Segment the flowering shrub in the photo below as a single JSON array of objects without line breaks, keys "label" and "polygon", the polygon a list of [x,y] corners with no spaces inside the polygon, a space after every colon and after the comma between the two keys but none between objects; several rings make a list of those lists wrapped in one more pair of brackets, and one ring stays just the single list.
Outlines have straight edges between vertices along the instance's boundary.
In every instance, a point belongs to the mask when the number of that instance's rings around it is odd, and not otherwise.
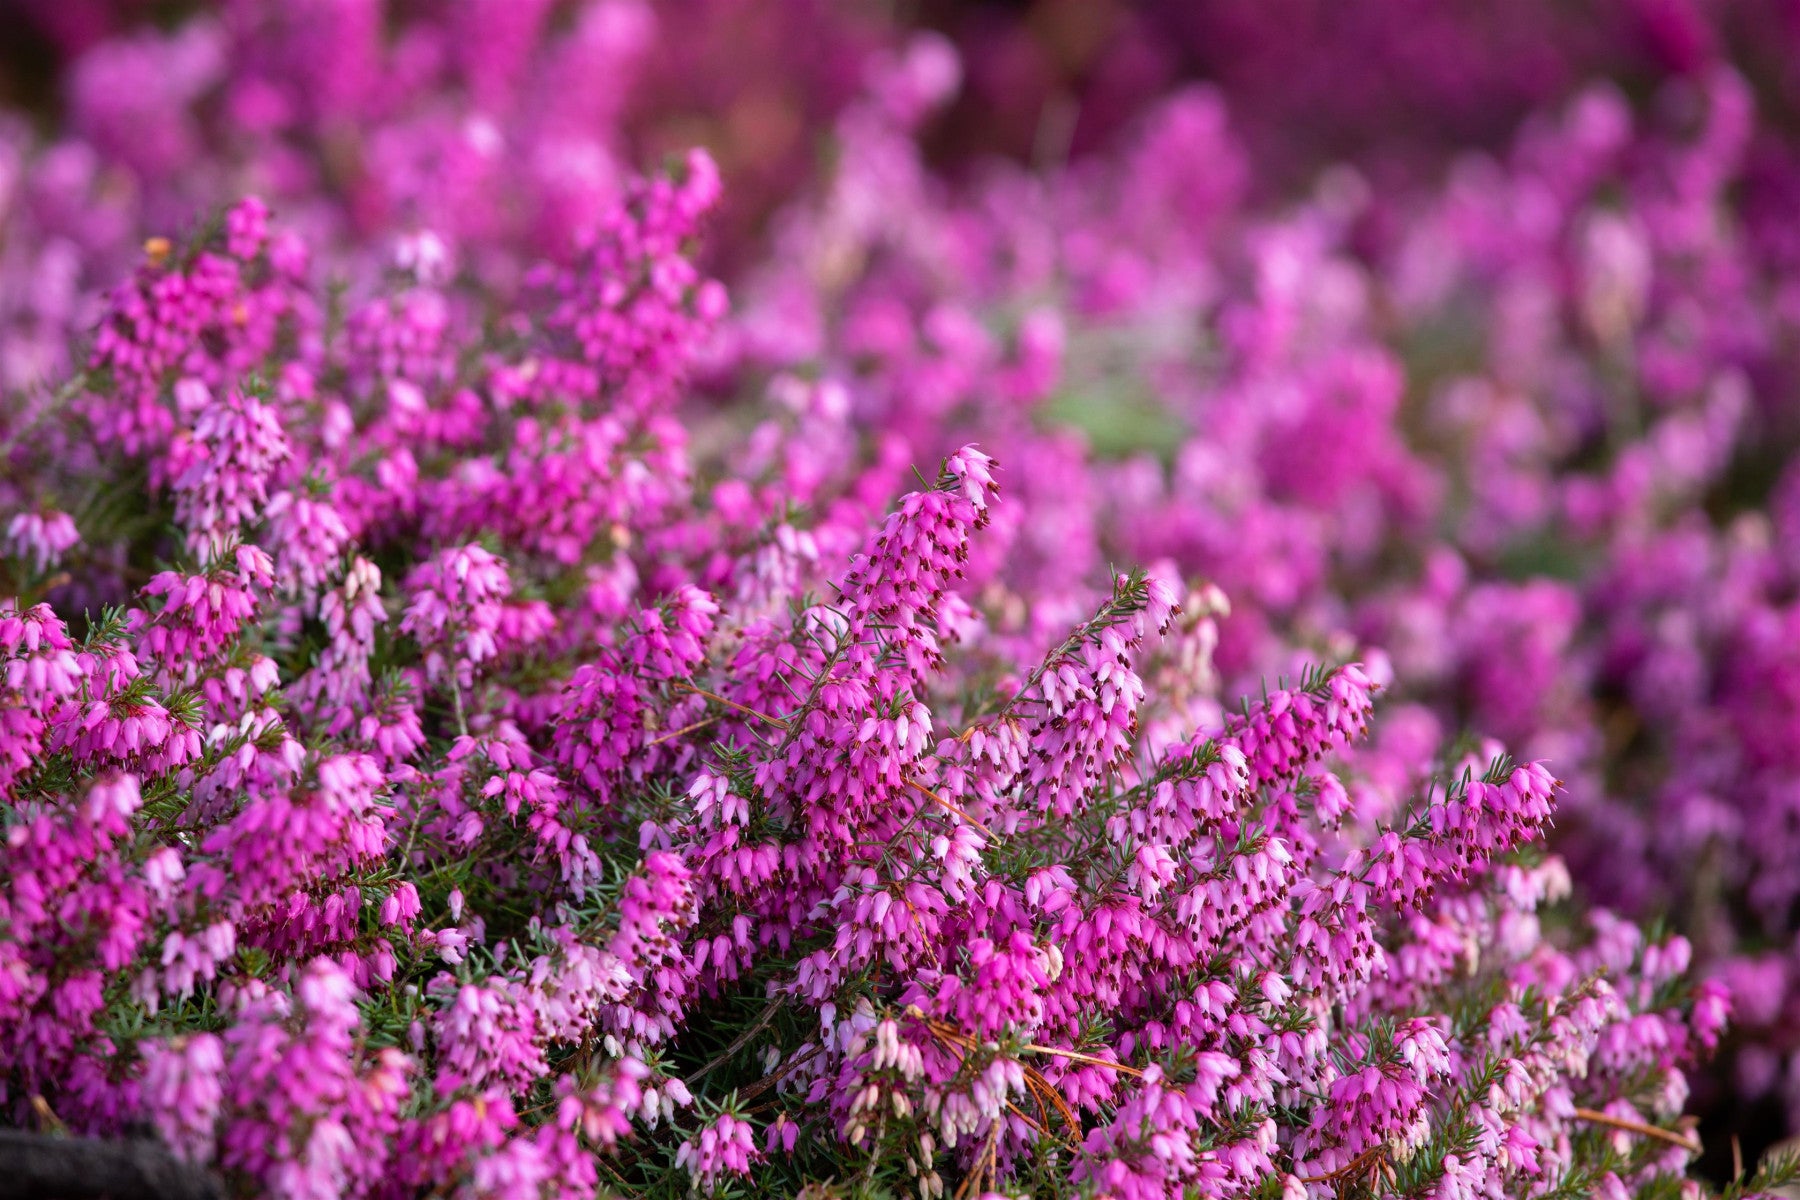
[{"label": "flowering shrub", "polygon": [[[810,518],[734,479],[698,483],[670,404],[722,301],[684,252],[717,187],[704,156],[633,187],[572,264],[535,276],[526,305],[498,328],[419,268],[334,321],[303,281],[304,252],[247,200],[197,245],[150,260],[114,292],[66,417],[19,431],[39,457],[141,464],[137,496],[159,509],[8,560],[22,597],[5,608],[4,1068],[9,1103],[103,1134],[147,1123],[174,1150],[264,1195],[582,1195],[685,1177],[696,1191],[849,1176],[930,1196],[1007,1188],[1126,1196],[1394,1189],[1423,1196],[1643,1189],[1678,1178],[1697,1147],[1679,1124],[1689,1064],[1717,1043],[1729,1006],[1721,988],[1688,980],[1689,947],[1596,914],[1549,938],[1540,911],[1568,894],[1567,869],[1538,849],[1560,786],[1541,764],[1514,765],[1492,742],[1446,748],[1368,731],[1380,683],[1357,663],[1328,663],[1228,714],[1155,684],[1207,660],[1217,600],[1132,573],[1047,651],[1025,655],[970,595],[997,565],[985,543],[1006,506],[996,462],[967,446],[875,523],[849,498]],[[31,597],[46,590],[116,604],[72,618]],[[137,584],[138,554],[159,545],[172,558]]]},{"label": "flowering shrub", "polygon": [[[55,138],[0,130],[0,1124],[156,1138],[242,1195],[951,1194],[1528,1197],[1700,1195],[1692,1107],[1800,1098],[1794,718],[1796,251],[1789,220],[1800,160],[1711,41],[1642,114],[1602,84],[1528,120],[1507,154],[1456,162],[1443,182],[1379,189],[1347,168],[1276,204],[1261,180],[1286,103],[1259,90],[1153,89],[1112,144],[1072,159],[941,174],[922,149],[967,66],[978,89],[1008,62],[782,5],[756,26],[785,47],[759,66],[727,5],[687,4],[688,41],[647,5],[291,5],[235,0],[165,33],[122,28],[79,57]],[[675,84],[779,67],[798,62],[786,111],[833,152],[786,187],[763,241],[745,232],[798,140],[766,108],[728,114],[723,158],[685,149],[645,178],[624,166]],[[1400,52],[1465,29],[1371,9],[1367,34]],[[1732,1173],[1728,1196],[1776,1187],[1792,1172],[1779,1158]],[[1465,101],[1512,92],[1480,74]]]},{"label": "flowering shrub", "polygon": [[[1740,1040],[1707,1099],[1785,1104],[1789,1129],[1800,1127],[1800,935],[1788,652],[1777,648],[1793,621],[1797,334],[1790,188],[1800,158],[1758,121],[1745,79],[1717,65],[1668,87],[1648,117],[1602,84],[1526,124],[1507,157],[1464,159],[1441,188],[1378,194],[1355,172],[1328,173],[1309,196],[1273,212],[1246,200],[1249,160],[1218,92],[1190,88],[1149,107],[1124,143],[1048,174],[1001,167],[953,188],[927,170],[908,125],[875,102],[852,107],[838,123],[841,163],[828,188],[791,210],[780,253],[740,288],[730,349],[778,378],[773,394],[833,436],[872,427],[941,452],[970,440],[1005,449],[1016,473],[989,596],[1001,630],[1031,643],[1074,618],[1102,562],[1140,562],[1219,587],[1229,599],[1206,672],[1167,680],[1205,706],[1315,659],[1362,654],[1421,739],[1472,728],[1552,765],[1569,786],[1557,839],[1584,902],[1674,921],[1739,997]],[[765,471],[770,457],[753,441],[734,469]],[[787,391],[822,363],[827,385]]]}]

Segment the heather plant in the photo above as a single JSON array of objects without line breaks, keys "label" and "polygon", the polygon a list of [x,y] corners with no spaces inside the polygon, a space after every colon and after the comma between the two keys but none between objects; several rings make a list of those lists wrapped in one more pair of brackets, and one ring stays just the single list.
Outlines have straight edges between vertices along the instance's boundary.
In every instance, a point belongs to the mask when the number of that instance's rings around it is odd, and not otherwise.
[{"label": "heather plant", "polygon": [[[1765,201],[1785,152],[1760,129],[1746,82],[1725,68],[1669,87],[1647,117],[1603,85],[1528,123],[1506,157],[1468,156],[1439,191],[1385,195],[1341,171],[1285,212],[1246,207],[1247,154],[1220,93],[1190,88],[1148,109],[1123,144],[1049,173],[1001,167],[955,187],[928,171],[907,123],[873,102],[846,110],[838,131],[845,150],[828,189],[789,212],[780,253],[742,288],[730,347],[749,373],[823,372],[847,416],[943,451],[968,438],[1003,447],[1020,471],[1004,552],[982,564],[1006,632],[1045,639],[1080,606],[1086,580],[1105,560],[1153,563],[1224,589],[1212,658],[1225,695],[1363,644],[1416,721],[1490,732],[1555,766],[1570,788],[1558,836],[1585,900],[1674,921],[1696,939],[1706,971],[1737,981],[1746,1037],[1710,1099],[1798,1105],[1792,797],[1775,731],[1790,726],[1777,641],[1791,603],[1794,333],[1792,237]],[[741,469],[763,469],[764,448],[755,442]]]},{"label": "heather plant", "polygon": [[[1407,176],[1328,169],[1298,196],[1271,195],[1286,90],[1168,86],[1128,21],[1113,52],[1140,89],[1113,141],[1064,158],[1048,117],[1036,161],[940,170],[946,110],[966,72],[979,93],[1019,61],[804,5],[421,5],[232,3],[150,30],[122,6],[71,70],[59,125],[0,129],[0,825],[0,1125],[155,1139],[246,1195],[936,1194],[1697,1195],[1695,1110],[1800,1102],[1794,685],[1796,169],[1780,92],[1699,35],[1653,95],[1599,85],[1538,110],[1506,150],[1410,160]],[[1547,97],[1498,66],[1394,82],[1369,58],[1308,79],[1347,98],[1332,120],[1373,138],[1396,85],[1487,113]],[[1397,56],[1486,44],[1459,15],[1375,6],[1356,27]],[[1727,1195],[1778,1186],[1752,1135]],[[1625,52],[1559,40],[1560,72]],[[668,135],[683,139],[661,174],[627,168]],[[1280,4],[1230,32],[1271,45]]]},{"label": "heather plant", "polygon": [[[1561,914],[1569,872],[1541,847],[1561,784],[1488,741],[1447,745],[1369,728],[1384,681],[1351,659],[1327,661],[1225,710],[1204,680],[1223,598],[1153,574],[1123,573],[1056,637],[1005,631],[988,540],[1006,521],[1005,468],[966,445],[879,516],[870,486],[834,499],[697,473],[674,405],[725,300],[689,257],[718,180],[701,154],[633,185],[567,264],[534,272],[519,307],[498,320],[413,257],[372,295],[335,302],[312,289],[304,248],[245,200],[190,246],[158,247],[110,296],[84,372],[11,431],[39,519],[6,562],[17,596],[0,617],[5,672],[4,1079],[9,1116],[107,1136],[144,1128],[242,1194],[286,1197],[830,1191],[1103,1195],[1539,1195],[1692,1192],[1686,1071],[1717,1044],[1730,1010],[1724,989],[1689,976],[1689,945],[1599,913]],[[81,503],[100,478],[128,500]],[[1779,1183],[1781,1163],[1731,1192]]]}]

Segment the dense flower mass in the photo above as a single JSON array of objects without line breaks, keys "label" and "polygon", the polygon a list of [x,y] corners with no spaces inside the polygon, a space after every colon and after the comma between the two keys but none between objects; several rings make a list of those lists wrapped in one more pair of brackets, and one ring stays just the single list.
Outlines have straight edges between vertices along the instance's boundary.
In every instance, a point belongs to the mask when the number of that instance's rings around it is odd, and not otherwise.
[{"label": "dense flower mass", "polygon": [[[1432,138],[1332,166],[1272,140],[1288,116],[1249,58],[1216,90],[1143,56],[1155,27],[1252,47],[1287,35],[1256,13],[1188,19],[1154,4],[1105,35],[1077,95],[1111,136],[1073,141],[1068,96],[1045,105],[1034,162],[933,160],[958,97],[1023,71],[1018,31],[948,38],[813,4],[225,2],[153,28],[131,3],[26,7],[69,61],[55,133],[0,122],[0,1125],[158,1142],[246,1198],[589,1197],[601,1194],[1221,1197],[1291,1200],[1702,1197],[1698,1119],[1760,1104],[1800,1128],[1800,496],[1799,146],[1782,130],[1796,99],[1733,56],[1739,25],[1668,0],[1644,7],[1694,34],[1634,101],[1607,82],[1548,96],[1457,65],[1488,19],[1374,6],[1350,26],[1400,62],[1440,51],[1457,105],[1541,105],[1512,138],[1451,161]],[[1346,59],[1340,122],[1376,144],[1396,87]],[[1611,16],[1540,78],[1622,69]],[[1713,1172],[1733,1200],[1792,1177],[1780,1154]],[[680,83],[732,97],[711,123],[683,118]]]}]

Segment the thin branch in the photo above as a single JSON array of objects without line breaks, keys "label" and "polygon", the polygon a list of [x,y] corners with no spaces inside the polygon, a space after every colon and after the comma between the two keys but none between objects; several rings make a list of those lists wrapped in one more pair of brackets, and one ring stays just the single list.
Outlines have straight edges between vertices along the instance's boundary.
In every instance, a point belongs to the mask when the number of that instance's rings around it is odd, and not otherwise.
[{"label": "thin branch", "polygon": [[955,1194],[955,1200],[962,1200],[966,1197],[980,1195],[983,1190],[980,1186],[980,1182],[994,1167],[994,1161],[997,1156],[997,1143],[1001,1127],[1000,1122],[994,1121],[986,1144],[977,1154],[972,1164],[971,1173],[962,1180]]},{"label": "thin branch", "polygon": [[730,1045],[716,1057],[687,1078],[684,1082],[690,1088],[713,1070],[731,1059],[753,1038],[771,1023],[783,1004],[785,997],[777,996],[769,1002],[755,1022],[741,1033]]},{"label": "thin branch", "polygon": [[[1125,1064],[1084,1054],[1070,1050],[1033,1043],[1027,1043],[1020,1048],[1026,1052],[1041,1053],[1116,1070],[1134,1077],[1143,1077],[1144,1071]],[[945,1040],[968,1049],[973,1049],[979,1044],[976,1039],[946,1022],[926,1017],[925,1023],[929,1031]],[[909,1008],[909,1015],[915,1014],[920,1017],[925,1016],[915,1008]]]},{"label": "thin branch", "polygon": [[468,737],[468,728],[460,683],[454,671],[451,676],[451,682],[454,705],[454,713],[457,724],[459,736]]},{"label": "thin branch", "polygon": [[651,747],[706,727],[717,722],[721,717],[714,715],[679,729],[664,733],[645,742],[645,748]]},{"label": "thin branch", "polygon": [[731,700],[712,692],[678,680],[673,686],[680,690],[684,690],[730,708],[746,713],[784,731],[789,729],[788,721],[770,716],[754,708]]},{"label": "thin branch", "polygon": [[31,1107],[38,1120],[41,1130],[61,1136],[69,1133],[67,1126],[53,1110],[43,1095],[34,1092],[29,1098]]},{"label": "thin branch", "polygon": [[987,827],[930,788],[908,775],[902,775],[904,781],[911,786],[930,798],[942,807],[959,817],[991,840],[998,840],[996,835]]},{"label": "thin branch", "polygon": [[1053,1140],[1071,1153],[1079,1154],[1079,1148],[1049,1128],[1046,1123],[1036,1120],[1017,1106],[1015,1102],[1007,1101],[1006,1108],[1041,1137]]},{"label": "thin branch", "polygon": [[740,1102],[746,1102],[777,1084],[795,1069],[807,1062],[820,1053],[822,1046],[814,1045],[811,1049],[790,1058],[779,1066],[775,1072],[741,1090],[739,1094]]},{"label": "thin branch", "polygon": [[1386,1149],[1385,1143],[1366,1149],[1343,1166],[1333,1171],[1318,1175],[1299,1177],[1300,1183],[1331,1183],[1358,1173],[1378,1161]]},{"label": "thin branch", "polygon": [[1067,1127],[1078,1136],[1082,1133],[1082,1126],[1058,1090],[1036,1068],[1026,1065],[1023,1076],[1041,1107],[1047,1100],[1063,1119]]},{"label": "thin branch", "polygon": [[1699,1155],[1703,1150],[1697,1139],[1653,1125],[1626,1118],[1616,1117],[1591,1108],[1576,1107],[1573,1114],[1580,1119],[1637,1134],[1662,1140],[1670,1144],[1678,1146],[1692,1154]]},{"label": "thin branch", "polygon": [[1086,1064],[1109,1068],[1134,1077],[1143,1077],[1144,1071],[1125,1064],[1059,1048],[1030,1043],[1021,1048],[1026,1051],[1045,1054],[1068,1059]]}]

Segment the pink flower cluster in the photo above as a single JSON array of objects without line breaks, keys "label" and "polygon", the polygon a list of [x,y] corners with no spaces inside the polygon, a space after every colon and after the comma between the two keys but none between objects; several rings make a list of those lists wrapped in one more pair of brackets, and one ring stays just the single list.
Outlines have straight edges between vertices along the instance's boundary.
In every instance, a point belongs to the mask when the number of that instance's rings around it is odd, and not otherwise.
[{"label": "pink flower cluster", "polygon": [[[1021,34],[948,41],[790,4],[224,2],[161,32],[111,12],[67,76],[67,121],[47,140],[0,123],[0,1123],[119,1137],[146,1130],[244,1196],[577,1198],[605,1194],[791,1194],[808,1185],[898,1194],[1451,1200],[1704,1195],[1693,1116],[1773,1099],[1800,1125],[1800,608],[1800,239],[1800,151],[1777,117],[1791,101],[1718,33],[1638,107],[1608,83],[1550,98],[1471,69],[1468,97],[1541,105],[1503,149],[1358,160],[1279,193],[1281,101],[1247,60],[1233,90],[1179,85],[1132,48],[1173,9],[1119,18],[1082,103],[1132,102],[1105,143],[1042,119],[1037,159],[938,170],[959,86],[993,87]],[[1486,26],[1400,4],[1350,24],[1399,58]],[[1347,125],[1387,110],[1372,68],[1340,63]],[[1283,4],[1195,24],[1255,44]],[[689,116],[680,89],[732,93],[714,128]],[[1545,78],[1622,58],[1572,42]],[[1775,1162],[1730,1181],[1733,1200],[1784,1181]],[[666,170],[639,176],[626,163],[678,140]]]},{"label": "pink flower cluster", "polygon": [[[265,392],[187,403],[207,385],[91,379],[82,412],[156,412],[144,486],[197,566],[163,571],[73,633],[49,603],[5,609],[9,850],[3,884],[7,1099],[24,1119],[34,1097],[72,1126],[104,1134],[146,1121],[178,1152],[271,1195],[590,1195],[602,1178],[653,1180],[658,1140],[699,1191],[763,1171],[802,1177],[827,1157],[912,1181],[927,1200],[947,1187],[1094,1187],[1117,1196],[1345,1189],[1368,1173],[1486,1194],[1588,1185],[1601,1169],[1642,1186],[1688,1162],[1661,1127],[1615,1148],[1609,1131],[1678,1114],[1688,1065],[1716,1039],[1724,1008],[1681,981],[1689,949],[1607,920],[1565,945],[1544,935],[1538,909],[1568,889],[1560,860],[1521,858],[1547,827],[1559,785],[1543,767],[1366,739],[1380,682],[1354,662],[1316,670],[1230,715],[1149,683],[1198,654],[1175,583],[1122,574],[1090,615],[1047,646],[1004,624],[1000,465],[966,445],[855,545],[865,506],[848,496],[811,521],[730,479],[699,487],[667,410],[696,340],[672,307],[716,320],[715,283],[654,300],[627,356],[596,373],[553,309],[494,336],[451,319],[446,344],[470,347],[406,399],[354,331],[306,324],[318,305],[284,304],[271,334],[252,322],[169,354],[165,372],[258,349]],[[521,408],[634,428],[578,479],[611,520],[574,562],[531,536],[525,511],[469,512],[444,547],[429,496],[452,480],[509,479]],[[155,305],[166,275],[217,260],[254,279],[272,251],[253,204],[230,212],[222,245],[144,268],[114,303]],[[130,543],[94,546],[97,590],[125,576]],[[647,240],[644,272],[680,280],[679,244]],[[613,219],[628,242],[652,211],[633,199]],[[372,564],[412,560],[396,590]],[[642,454],[675,456],[652,482]]]}]

